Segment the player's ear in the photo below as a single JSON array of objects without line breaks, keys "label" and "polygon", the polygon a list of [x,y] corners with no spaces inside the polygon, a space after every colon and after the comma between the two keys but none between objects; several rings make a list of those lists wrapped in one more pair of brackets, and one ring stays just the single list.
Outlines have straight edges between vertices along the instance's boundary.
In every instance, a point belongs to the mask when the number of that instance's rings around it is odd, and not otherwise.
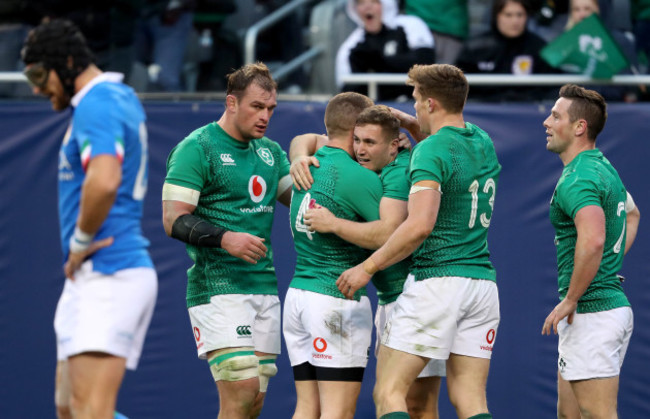
[{"label": "player's ear", "polygon": [[396,156],[399,150],[400,146],[400,138],[395,138],[390,141],[389,148],[389,152],[391,157],[392,157]]},{"label": "player's ear", "polygon": [[234,111],[237,105],[237,98],[233,95],[227,95],[226,98],[226,108],[231,111]]},{"label": "player's ear", "polygon": [[575,128],[575,134],[576,136],[580,136],[587,133],[587,121],[583,119],[579,119],[576,123]]},{"label": "player's ear", "polygon": [[439,103],[433,98],[429,97],[428,99],[427,97],[427,108],[429,113],[431,113],[434,111],[435,107],[439,105]]}]

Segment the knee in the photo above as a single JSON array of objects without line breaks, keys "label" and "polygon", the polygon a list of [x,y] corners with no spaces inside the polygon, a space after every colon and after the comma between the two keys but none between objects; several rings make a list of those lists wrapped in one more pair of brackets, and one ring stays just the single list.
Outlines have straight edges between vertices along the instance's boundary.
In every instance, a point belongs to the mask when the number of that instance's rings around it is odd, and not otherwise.
[{"label": "knee", "polygon": [[250,408],[250,418],[253,419],[258,418],[260,415],[263,407],[264,401],[265,393],[259,392],[261,393],[258,393],[253,403]]},{"label": "knee", "polygon": [[557,415],[558,419],[573,419],[590,418],[591,416],[590,412],[586,409],[580,408],[576,403],[575,405],[562,403],[558,400],[557,409]]},{"label": "knee", "polygon": [[426,419],[433,418],[436,416],[433,416],[434,412],[428,412],[424,409],[422,405],[413,402],[407,398],[407,408],[410,419]]},{"label": "knee", "polygon": [[56,410],[57,418],[60,419],[72,419],[72,413],[69,404],[57,404],[56,406]]},{"label": "knee", "polygon": [[379,382],[377,382],[374,387],[373,390],[373,399],[376,405],[379,405],[388,399],[390,395],[385,385]]}]

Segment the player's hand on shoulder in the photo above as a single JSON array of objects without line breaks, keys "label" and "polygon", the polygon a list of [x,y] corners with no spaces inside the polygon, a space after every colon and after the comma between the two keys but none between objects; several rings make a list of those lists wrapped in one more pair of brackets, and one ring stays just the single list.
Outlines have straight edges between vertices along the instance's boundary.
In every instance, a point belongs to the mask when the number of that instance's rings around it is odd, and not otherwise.
[{"label": "player's hand on shoulder", "polygon": [[298,190],[309,190],[314,181],[309,168],[312,165],[316,167],[320,166],[318,159],[312,156],[302,156],[291,161],[290,174],[294,184]]},{"label": "player's hand on shoulder", "polygon": [[258,260],[266,256],[267,248],[264,243],[265,239],[246,233],[228,231],[223,235],[221,247],[225,250],[232,256],[239,258],[251,264],[256,264]]}]

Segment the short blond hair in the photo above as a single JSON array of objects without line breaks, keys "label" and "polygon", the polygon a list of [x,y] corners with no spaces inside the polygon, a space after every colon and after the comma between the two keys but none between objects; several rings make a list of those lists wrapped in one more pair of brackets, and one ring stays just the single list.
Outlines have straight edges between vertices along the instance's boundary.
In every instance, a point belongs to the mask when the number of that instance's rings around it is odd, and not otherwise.
[{"label": "short blond hair", "polygon": [[277,90],[277,84],[273,78],[270,71],[266,65],[261,62],[257,62],[257,63],[245,65],[227,75],[227,86],[226,95],[232,95],[240,99],[246,89],[252,84],[256,84],[265,91],[269,92],[273,92]]},{"label": "short blond hair", "polygon": [[325,111],[325,117],[324,119],[328,137],[335,137],[341,135],[346,135],[351,132],[354,128],[358,117],[361,112],[374,104],[372,100],[366,96],[355,92],[344,92],[336,95],[329,101]]},{"label": "short blond hair", "polygon": [[469,89],[469,84],[463,72],[457,67],[447,64],[438,64],[424,65],[416,64],[409,70],[408,74],[407,85],[415,86],[420,95],[426,98],[433,98],[437,100],[448,113],[462,113],[466,101]]}]

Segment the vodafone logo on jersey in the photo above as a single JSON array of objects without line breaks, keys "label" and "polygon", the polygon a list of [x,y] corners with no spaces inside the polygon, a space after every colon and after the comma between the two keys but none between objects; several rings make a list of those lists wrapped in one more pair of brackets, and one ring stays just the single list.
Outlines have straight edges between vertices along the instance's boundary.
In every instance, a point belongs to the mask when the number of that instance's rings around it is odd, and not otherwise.
[{"label": "vodafone logo on jersey", "polygon": [[258,203],[262,201],[266,195],[267,187],[265,180],[261,176],[257,175],[253,175],[249,180],[248,187],[248,191],[252,201],[255,203]]}]

